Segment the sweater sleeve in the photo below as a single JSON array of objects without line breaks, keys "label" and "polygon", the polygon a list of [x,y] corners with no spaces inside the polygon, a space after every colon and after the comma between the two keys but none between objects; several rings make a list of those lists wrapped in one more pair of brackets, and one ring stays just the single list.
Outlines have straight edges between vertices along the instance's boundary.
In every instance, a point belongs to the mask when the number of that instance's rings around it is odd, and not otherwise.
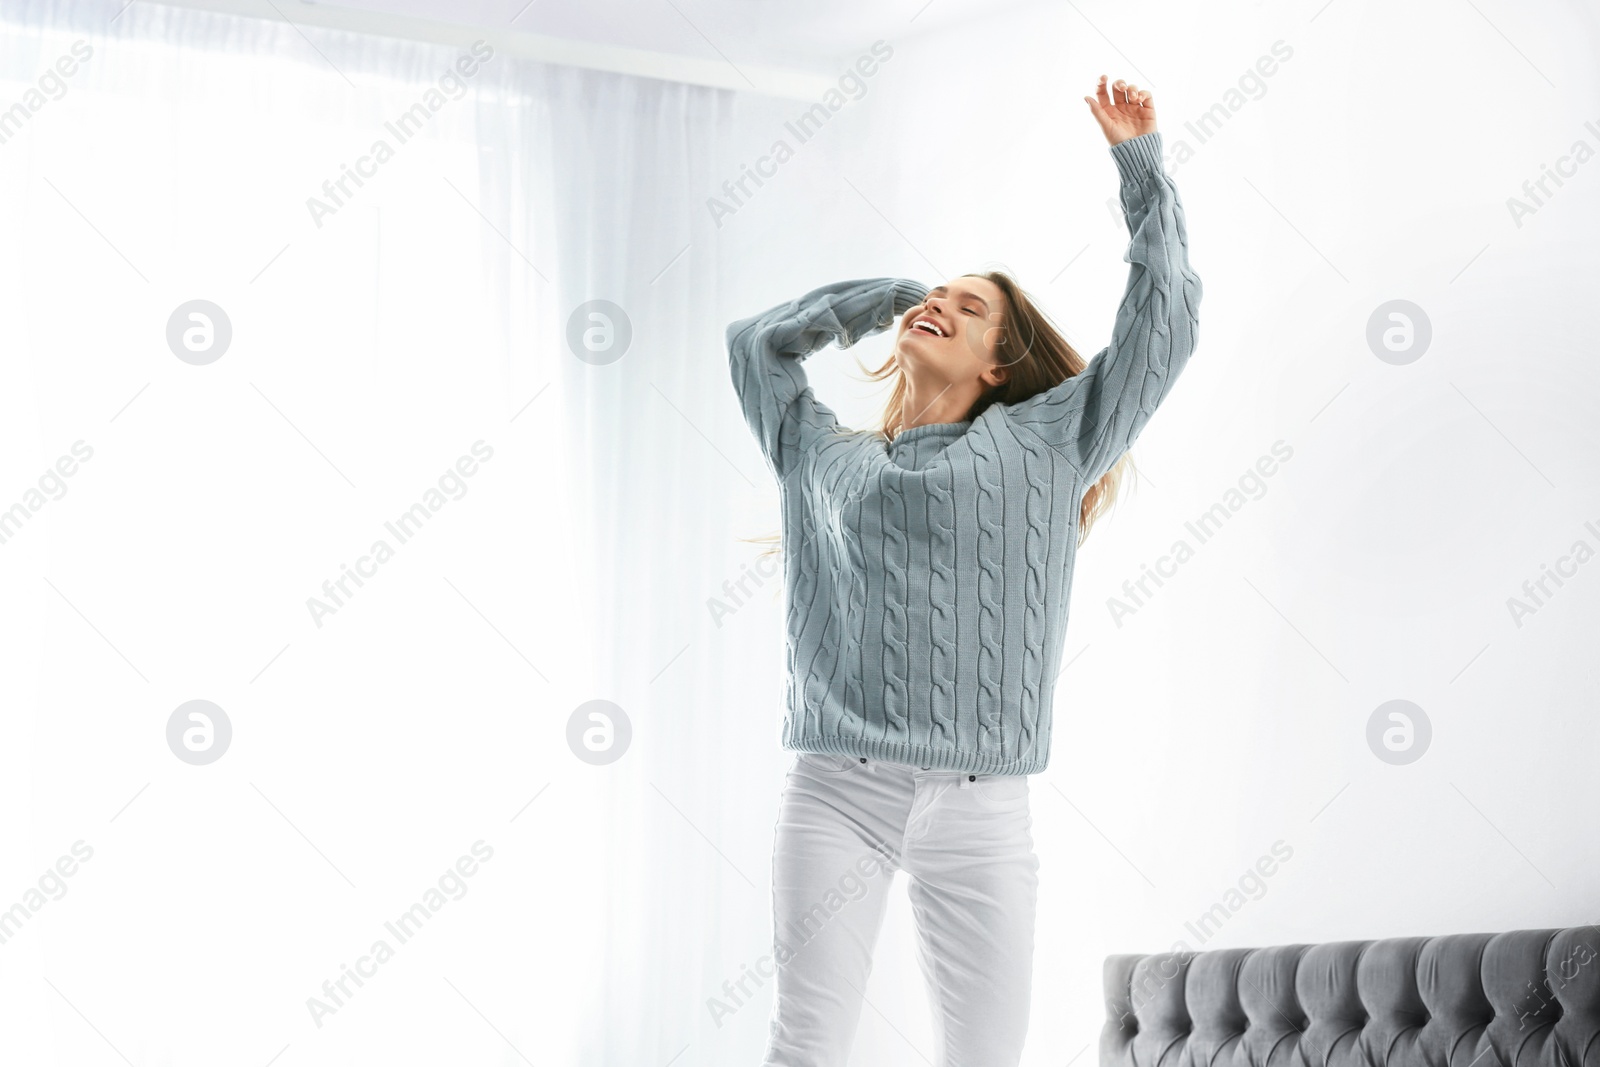
[{"label": "sweater sleeve", "polygon": [[725,329],[731,376],[745,419],[775,475],[782,479],[792,466],[794,455],[808,447],[820,434],[840,429],[835,414],[814,395],[801,364],[805,358],[832,341],[845,348],[892,325],[898,316],[920,303],[929,289],[910,279],[878,278],[830,283],[754,316],[735,321]]},{"label": "sweater sleeve", "polygon": [[1177,188],[1162,166],[1160,132],[1151,132],[1109,146],[1121,179],[1120,198],[1131,240],[1123,260],[1130,264],[1129,277],[1110,341],[1080,373],[1005,409],[1011,419],[1026,426],[1062,454],[1090,485],[1104,475],[1135,441],[1184,368],[1196,344],[1198,306],[1202,296],[1201,280],[1189,266],[1185,216]]}]

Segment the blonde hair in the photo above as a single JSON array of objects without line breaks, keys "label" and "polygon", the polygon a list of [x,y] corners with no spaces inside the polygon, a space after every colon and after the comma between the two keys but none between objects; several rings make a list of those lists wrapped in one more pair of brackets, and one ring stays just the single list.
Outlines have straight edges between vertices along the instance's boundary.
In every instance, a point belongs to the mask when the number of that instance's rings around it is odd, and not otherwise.
[{"label": "blonde hair", "polygon": [[[1008,273],[1000,269],[963,275],[988,280],[1000,289],[1004,297],[996,349],[997,361],[1011,370],[1005,382],[984,392],[971,407],[963,419],[974,420],[993,403],[1018,403],[1082,372],[1088,363],[1070,344],[1048,316]],[[1079,545],[1083,545],[1096,521],[1113,507],[1125,480],[1138,478],[1130,453],[1125,453],[1104,475],[1084,492],[1080,506]],[[891,441],[902,429],[907,383],[892,354],[876,371],[861,367],[868,381],[895,379],[878,429],[850,431],[859,434],[880,434]],[[781,554],[781,531],[767,534],[738,540],[770,545],[761,555]]]}]

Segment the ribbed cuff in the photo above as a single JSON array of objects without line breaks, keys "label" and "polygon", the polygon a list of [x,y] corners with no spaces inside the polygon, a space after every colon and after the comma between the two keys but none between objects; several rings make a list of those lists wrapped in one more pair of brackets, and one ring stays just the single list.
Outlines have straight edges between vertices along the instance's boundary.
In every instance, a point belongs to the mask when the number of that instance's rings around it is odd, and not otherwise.
[{"label": "ribbed cuff", "polygon": [[1123,182],[1136,182],[1146,177],[1164,173],[1162,163],[1162,143],[1159,131],[1152,131],[1110,146],[1110,150]]},{"label": "ribbed cuff", "polygon": [[910,279],[897,279],[893,285],[893,300],[892,305],[895,316],[897,317],[923,301],[931,287]]}]

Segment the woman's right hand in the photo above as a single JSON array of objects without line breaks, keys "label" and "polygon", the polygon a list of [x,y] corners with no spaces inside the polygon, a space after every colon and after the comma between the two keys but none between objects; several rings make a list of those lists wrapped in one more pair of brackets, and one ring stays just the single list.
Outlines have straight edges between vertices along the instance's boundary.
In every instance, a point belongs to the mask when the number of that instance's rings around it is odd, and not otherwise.
[{"label": "woman's right hand", "polygon": [[1156,130],[1156,119],[1152,94],[1120,79],[1111,84],[1108,95],[1107,75],[1101,75],[1095,97],[1085,96],[1091,111],[1111,145]]}]

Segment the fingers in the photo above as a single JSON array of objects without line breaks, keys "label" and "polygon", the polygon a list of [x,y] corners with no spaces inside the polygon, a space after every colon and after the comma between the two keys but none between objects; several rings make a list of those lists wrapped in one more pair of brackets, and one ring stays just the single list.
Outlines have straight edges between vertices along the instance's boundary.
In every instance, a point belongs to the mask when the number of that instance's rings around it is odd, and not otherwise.
[{"label": "fingers", "polygon": [[1153,94],[1147,90],[1140,90],[1137,85],[1118,79],[1110,84],[1111,93],[1107,96],[1107,75],[1101,75],[1097,91],[1102,106],[1135,107],[1154,107]]}]

